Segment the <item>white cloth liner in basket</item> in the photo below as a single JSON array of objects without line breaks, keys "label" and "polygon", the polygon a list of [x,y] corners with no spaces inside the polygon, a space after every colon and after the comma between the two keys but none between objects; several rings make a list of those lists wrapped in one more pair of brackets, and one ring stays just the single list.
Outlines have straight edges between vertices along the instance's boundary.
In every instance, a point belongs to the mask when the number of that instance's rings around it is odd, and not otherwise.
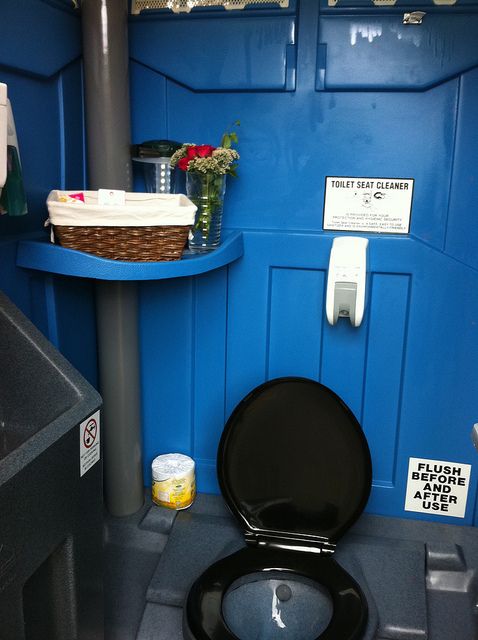
[{"label": "white cloth liner in basket", "polygon": [[[67,194],[78,193],[78,191],[68,191],[52,190],[47,199],[47,205],[49,213],[45,226],[50,224],[60,226],[91,226],[95,227],[108,226],[127,227],[181,225],[193,225],[197,208],[184,194],[167,194],[133,193],[125,192],[125,205],[98,205],[98,191],[83,191],[85,202],[72,203],[59,201],[60,194]],[[54,243],[53,230],[50,238]]]}]

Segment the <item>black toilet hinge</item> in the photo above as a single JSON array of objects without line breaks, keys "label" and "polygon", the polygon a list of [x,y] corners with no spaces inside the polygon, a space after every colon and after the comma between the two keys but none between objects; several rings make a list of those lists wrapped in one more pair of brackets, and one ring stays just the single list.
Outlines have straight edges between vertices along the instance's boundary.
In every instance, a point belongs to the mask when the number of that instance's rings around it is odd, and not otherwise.
[{"label": "black toilet hinge", "polygon": [[258,533],[254,532],[245,532],[245,540],[248,545],[269,548],[297,551],[302,551],[312,553],[325,554],[329,555],[334,553],[336,545],[326,540],[314,539],[307,537],[291,537],[279,535]]}]

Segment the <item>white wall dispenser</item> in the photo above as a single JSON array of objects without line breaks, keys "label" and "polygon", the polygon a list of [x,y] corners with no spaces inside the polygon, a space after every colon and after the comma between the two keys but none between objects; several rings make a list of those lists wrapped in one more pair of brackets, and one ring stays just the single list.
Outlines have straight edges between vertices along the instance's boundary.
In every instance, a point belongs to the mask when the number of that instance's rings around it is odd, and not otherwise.
[{"label": "white wall dispenser", "polygon": [[359,237],[343,236],[334,239],[330,255],[326,300],[326,312],[328,321],[331,325],[335,325],[340,317],[348,318],[354,327],[359,327],[364,316],[367,263],[367,253],[368,239]]},{"label": "white wall dispenser", "polygon": [[6,180],[7,168],[7,85],[3,83],[0,83],[0,190],[4,185]]}]

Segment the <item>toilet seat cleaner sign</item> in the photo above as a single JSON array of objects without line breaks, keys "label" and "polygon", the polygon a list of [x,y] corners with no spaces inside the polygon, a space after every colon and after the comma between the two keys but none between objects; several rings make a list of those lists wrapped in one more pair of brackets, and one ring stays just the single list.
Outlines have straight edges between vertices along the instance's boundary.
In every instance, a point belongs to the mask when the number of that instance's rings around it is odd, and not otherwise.
[{"label": "toilet seat cleaner sign", "polygon": [[409,234],[414,179],[389,178],[330,177],[326,178],[323,230],[382,233]]},{"label": "toilet seat cleaner sign", "polygon": [[409,463],[408,478],[405,505],[405,510],[408,511],[461,518],[465,516],[469,483],[472,465],[452,462],[431,460],[418,458],[410,458]]}]

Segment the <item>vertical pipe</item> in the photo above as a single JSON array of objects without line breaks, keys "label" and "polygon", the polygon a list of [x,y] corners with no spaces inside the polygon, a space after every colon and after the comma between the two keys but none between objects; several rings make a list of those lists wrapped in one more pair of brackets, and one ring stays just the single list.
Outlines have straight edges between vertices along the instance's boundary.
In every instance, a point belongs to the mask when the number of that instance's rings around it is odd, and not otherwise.
[{"label": "vertical pipe", "polygon": [[[100,389],[104,402],[103,416],[105,447],[105,499],[108,510],[115,516],[128,515],[138,510],[143,504],[143,484],[141,464],[141,422],[140,405],[137,284],[129,282],[99,282],[96,291]],[[128,0],[82,0],[82,22],[89,187],[94,190],[101,188],[131,190],[130,127],[127,24]]]},{"label": "vertical pipe", "polygon": [[85,76],[85,94],[88,168],[90,188],[95,189],[101,188],[131,190],[132,178],[130,151],[131,128],[130,123],[128,61],[128,35],[127,30],[128,0],[83,0],[82,9],[83,53]]},{"label": "vertical pipe", "polygon": [[138,337],[137,286],[135,282],[105,282],[97,282],[96,293],[98,345],[98,354],[100,377],[100,388],[104,401],[103,421],[105,502],[110,513],[117,516],[128,515],[138,510],[143,504],[143,488],[141,452],[140,395]]}]

